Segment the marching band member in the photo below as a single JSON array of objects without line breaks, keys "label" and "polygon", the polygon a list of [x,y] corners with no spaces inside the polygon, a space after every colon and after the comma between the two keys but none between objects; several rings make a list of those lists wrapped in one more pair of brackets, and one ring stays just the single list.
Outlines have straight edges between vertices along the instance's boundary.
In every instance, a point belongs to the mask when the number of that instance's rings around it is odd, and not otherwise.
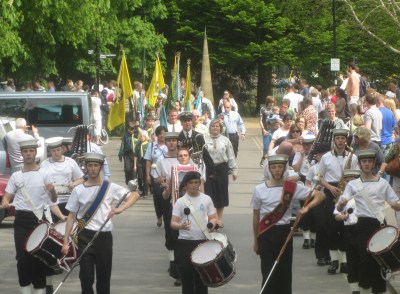
[{"label": "marching band member", "polygon": [[223,228],[223,217],[224,207],[229,206],[229,193],[228,189],[229,181],[229,176],[231,174],[234,182],[237,178],[237,166],[233,147],[229,139],[221,134],[223,130],[222,122],[219,119],[211,120],[210,127],[210,136],[206,136],[206,143],[207,149],[213,161],[214,169],[208,168],[206,172],[205,193],[211,197],[217,210],[219,228]]},{"label": "marching band member", "polygon": [[169,150],[165,144],[165,133],[167,132],[167,128],[164,126],[158,126],[155,131],[156,140],[150,143],[146,151],[144,158],[146,161],[146,182],[150,184],[152,188],[153,196],[153,201],[156,215],[157,219],[157,227],[161,227],[162,223],[163,211],[163,206],[162,189],[159,183],[156,182],[156,180],[159,176],[156,169],[156,163],[159,157]]},{"label": "marching band member", "polygon": [[20,290],[22,294],[31,294],[31,283],[33,286],[33,293],[38,294],[44,294],[46,283],[46,265],[37,258],[29,254],[25,249],[25,243],[27,238],[36,225],[43,219],[44,208],[57,200],[57,195],[54,187],[52,178],[47,171],[36,164],[35,159],[37,152],[38,145],[37,140],[27,140],[19,142],[23,161],[23,166],[22,170],[13,173],[8,182],[2,202],[2,205],[6,208],[10,208],[10,201],[14,194],[14,199],[16,214],[14,224],[14,236],[16,252],[17,265],[17,269],[19,280]]},{"label": "marching band member", "polygon": [[321,159],[319,166],[319,173],[321,176],[321,184],[324,189],[324,193],[326,194],[325,209],[328,243],[331,263],[328,269],[328,274],[335,274],[339,267],[339,257],[341,257],[342,266],[340,270],[342,272],[346,272],[345,249],[343,235],[344,224],[336,221],[333,214],[336,202],[340,195],[340,192],[338,186],[343,174],[344,169],[358,169],[357,158],[354,154],[346,152],[346,144],[349,131],[345,129],[333,129],[333,138],[334,146],[331,152],[326,153]]},{"label": "marching band member", "polygon": [[[358,285],[359,279],[359,272],[358,265],[360,261],[358,251],[358,244],[356,228],[357,221],[355,200],[354,198],[347,202],[347,203],[341,213],[335,208],[334,214],[337,221],[344,221],[344,238],[346,251],[347,265],[347,280],[352,294],[359,293],[360,290]],[[347,182],[351,180],[357,179],[360,175],[360,170],[355,170],[345,169],[343,175],[346,179]]]},{"label": "marching band member", "polygon": [[[45,218],[51,223],[59,221],[59,220],[64,221],[69,212],[65,207],[70,196],[72,189],[83,182],[83,177],[84,175],[75,160],[64,156],[62,147],[63,141],[63,137],[55,137],[44,140],[51,156],[51,157],[41,163],[41,167],[45,169],[50,175],[54,181],[54,185],[58,198],[57,204],[50,205],[51,215]],[[46,293],[53,293],[53,276],[56,272],[50,268],[47,270],[46,281]]]},{"label": "marching band member", "polygon": [[[329,248],[327,242],[325,212],[324,203],[321,203],[312,209],[311,211],[314,220],[319,220],[315,222],[315,237],[311,232],[310,237],[310,245],[313,249],[313,244],[315,248],[315,253],[317,260],[317,264],[320,266],[324,266],[331,263],[330,262]],[[318,173],[319,167],[319,163],[323,155],[331,150],[330,143],[319,143],[315,148],[316,157],[315,158],[315,163],[309,170],[306,177],[306,181],[305,186],[312,187],[312,181]]]},{"label": "marching band member", "polygon": [[[305,184],[307,174],[310,168],[310,164],[308,161],[307,157],[311,149],[312,145],[316,138],[314,135],[302,135],[302,152],[296,152],[294,156],[292,165],[295,171],[299,173],[300,181]],[[311,244],[311,240],[315,240],[315,226],[316,220],[313,219],[313,214],[311,213],[303,217],[299,225],[302,230],[303,238],[304,239],[302,247],[304,249],[308,249],[315,246],[315,244]],[[304,204],[304,200],[300,200],[301,208]],[[311,238],[311,234],[312,234],[314,238]],[[297,168],[294,167],[297,166]]]},{"label": "marching band member", "polygon": [[64,156],[62,148],[63,141],[63,137],[54,137],[46,140],[46,144],[51,156],[51,157],[41,163],[41,167],[47,170],[54,180],[54,184],[58,197],[58,206],[63,214],[66,215],[70,212],[64,209],[71,194],[72,189],[83,182],[83,177],[84,175],[75,160]]},{"label": "marching band member", "polygon": [[362,293],[367,293],[367,289],[372,288],[372,293],[386,293],[386,282],[382,276],[380,265],[374,259],[372,255],[367,251],[368,241],[373,235],[385,222],[383,212],[386,201],[395,211],[400,211],[400,205],[396,194],[387,181],[378,176],[374,176],[372,171],[375,163],[376,155],[374,150],[363,150],[357,152],[358,161],[361,171],[361,175],[359,179],[349,181],[344,191],[337,204],[337,209],[340,213],[350,200],[354,198],[357,209],[356,214],[358,221],[356,227],[358,249],[358,253],[360,258],[359,267],[359,286]]},{"label": "marching band member", "polygon": [[[165,245],[167,249],[170,262],[169,275],[175,279],[174,283],[177,287],[181,285],[180,275],[175,262],[175,257],[174,252],[176,245],[178,237],[178,232],[172,230],[170,225],[171,225],[172,210],[171,195],[164,194],[163,207],[163,215],[165,234]],[[170,177],[171,169],[172,165],[176,165],[179,164],[177,157],[178,133],[174,132],[166,132],[165,135],[165,140],[168,151],[160,156],[157,160],[156,166],[158,177],[156,180],[157,183],[161,185],[164,190],[167,186],[167,177],[171,178]]]},{"label": "marching band member", "polygon": [[210,197],[199,191],[201,183],[201,177],[200,173],[193,171],[188,171],[184,177],[181,184],[184,188],[186,192],[182,197],[178,199],[173,208],[173,213],[171,221],[171,227],[175,230],[179,230],[179,234],[176,251],[177,251],[177,258],[181,274],[182,284],[182,294],[208,294],[207,288],[202,281],[198,273],[194,268],[191,261],[191,253],[199,244],[205,241],[205,236],[201,229],[194,220],[192,215],[193,211],[188,215],[185,215],[184,210],[189,202],[200,216],[201,219],[205,224],[210,222],[215,226],[217,222],[217,217],[216,210]]},{"label": "marching band member", "polygon": [[[81,253],[89,242],[101,227],[106,220],[134,205],[139,197],[137,192],[130,192],[125,188],[102,179],[101,175],[101,170],[104,164],[105,156],[101,154],[90,153],[86,153],[84,157],[88,178],[85,182],[75,187],[71,195],[65,208],[70,211],[68,216],[62,251],[64,255],[68,254],[69,246],[68,244],[74,221],[78,218],[78,224],[82,229],[78,236],[78,248]],[[93,284],[96,276],[96,289],[97,293],[110,294],[110,284],[112,265],[113,239],[111,231],[114,228],[110,220],[104,227],[92,245],[82,257],[80,261],[80,277],[82,293],[93,293]],[[121,199],[124,195],[129,193],[126,202],[117,208],[112,208],[112,203]]]},{"label": "marching band member", "polygon": [[[261,270],[264,284],[290,231],[290,216],[292,213],[293,199],[306,199],[310,192],[310,188],[288,181],[284,182],[284,174],[288,160],[288,157],[284,155],[268,156],[268,164],[272,177],[271,179],[255,187],[250,205],[253,209],[253,220],[254,250],[257,255],[260,255],[261,263]],[[287,247],[269,280],[262,293],[273,293],[288,294],[292,293],[292,268],[293,246],[293,241],[291,238]],[[302,216],[325,199],[324,194],[318,191],[315,191],[313,200],[299,211],[299,215]],[[289,185],[291,187],[285,191],[284,189]]]}]

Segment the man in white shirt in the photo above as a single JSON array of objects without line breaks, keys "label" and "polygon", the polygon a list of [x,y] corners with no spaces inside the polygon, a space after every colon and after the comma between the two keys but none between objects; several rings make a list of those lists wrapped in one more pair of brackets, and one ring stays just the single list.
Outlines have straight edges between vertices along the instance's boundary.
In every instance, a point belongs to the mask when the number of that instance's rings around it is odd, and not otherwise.
[{"label": "man in white shirt", "polygon": [[27,134],[28,128],[25,118],[17,118],[15,121],[16,129],[11,131],[7,133],[3,139],[3,144],[8,153],[10,161],[11,167],[11,173],[21,169],[23,165],[23,160],[20,149],[19,142],[26,140],[34,139],[39,140],[38,130],[35,126],[31,125],[33,136]]},{"label": "man in white shirt", "polygon": [[376,107],[377,97],[378,93],[372,92],[371,92],[366,95],[365,100],[368,106],[368,110],[365,112],[364,116],[364,120],[365,126],[371,133],[371,141],[375,142],[376,143],[380,146],[381,146],[381,141],[382,121],[383,119],[381,111]]},{"label": "man in white shirt", "polygon": [[302,95],[295,93],[294,88],[295,87],[291,84],[289,84],[287,90],[288,93],[283,97],[283,100],[287,100],[290,101],[289,109],[297,113],[299,110],[299,104],[304,98]]}]

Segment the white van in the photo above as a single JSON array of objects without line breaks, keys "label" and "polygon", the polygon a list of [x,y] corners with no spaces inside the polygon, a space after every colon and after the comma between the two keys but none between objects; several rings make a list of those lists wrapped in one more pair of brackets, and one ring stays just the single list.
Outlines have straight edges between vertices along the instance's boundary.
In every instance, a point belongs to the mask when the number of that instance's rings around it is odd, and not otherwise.
[{"label": "white van", "polygon": [[[28,125],[33,125],[38,128],[41,146],[38,150],[38,157],[41,161],[47,158],[47,153],[44,143],[44,139],[57,136],[66,137],[70,137],[74,133],[68,133],[71,127],[84,124],[89,125],[91,121],[91,100],[87,93],[63,92],[54,92],[50,93],[36,92],[0,92],[0,139],[3,139],[5,133],[15,128],[15,119],[21,117],[27,120]],[[6,173],[10,171],[6,167],[4,146],[0,145],[0,173]]]}]

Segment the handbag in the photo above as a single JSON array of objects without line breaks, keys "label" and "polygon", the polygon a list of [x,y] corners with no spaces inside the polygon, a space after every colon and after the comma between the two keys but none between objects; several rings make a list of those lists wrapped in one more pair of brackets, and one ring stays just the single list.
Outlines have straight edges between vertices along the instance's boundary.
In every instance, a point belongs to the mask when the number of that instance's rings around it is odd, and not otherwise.
[{"label": "handbag", "polygon": [[400,155],[398,155],[388,163],[385,168],[385,172],[390,175],[399,176],[400,174]]}]

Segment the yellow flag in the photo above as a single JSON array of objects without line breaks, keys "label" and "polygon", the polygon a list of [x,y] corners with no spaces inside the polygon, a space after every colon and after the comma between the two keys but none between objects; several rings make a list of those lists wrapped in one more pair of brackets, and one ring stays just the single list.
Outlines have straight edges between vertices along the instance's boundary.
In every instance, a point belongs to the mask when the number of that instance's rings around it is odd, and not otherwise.
[{"label": "yellow flag", "polygon": [[116,92],[116,97],[115,101],[111,106],[109,114],[107,126],[110,131],[117,127],[125,122],[125,104],[128,99],[132,96],[132,88],[129,73],[124,50],[122,54],[120,69],[118,74]]},{"label": "yellow flag", "polygon": [[187,62],[187,70],[186,85],[186,89],[184,99],[184,111],[189,111],[189,113],[192,109],[191,94],[191,81],[190,66],[191,60],[190,62],[190,58]]},{"label": "yellow flag", "polygon": [[146,97],[150,103],[150,107],[151,105],[153,107],[156,103],[159,91],[165,88],[165,84],[162,72],[162,69],[160,61],[159,56],[157,56],[155,69],[154,70],[152,79],[149,87],[146,93]]}]

